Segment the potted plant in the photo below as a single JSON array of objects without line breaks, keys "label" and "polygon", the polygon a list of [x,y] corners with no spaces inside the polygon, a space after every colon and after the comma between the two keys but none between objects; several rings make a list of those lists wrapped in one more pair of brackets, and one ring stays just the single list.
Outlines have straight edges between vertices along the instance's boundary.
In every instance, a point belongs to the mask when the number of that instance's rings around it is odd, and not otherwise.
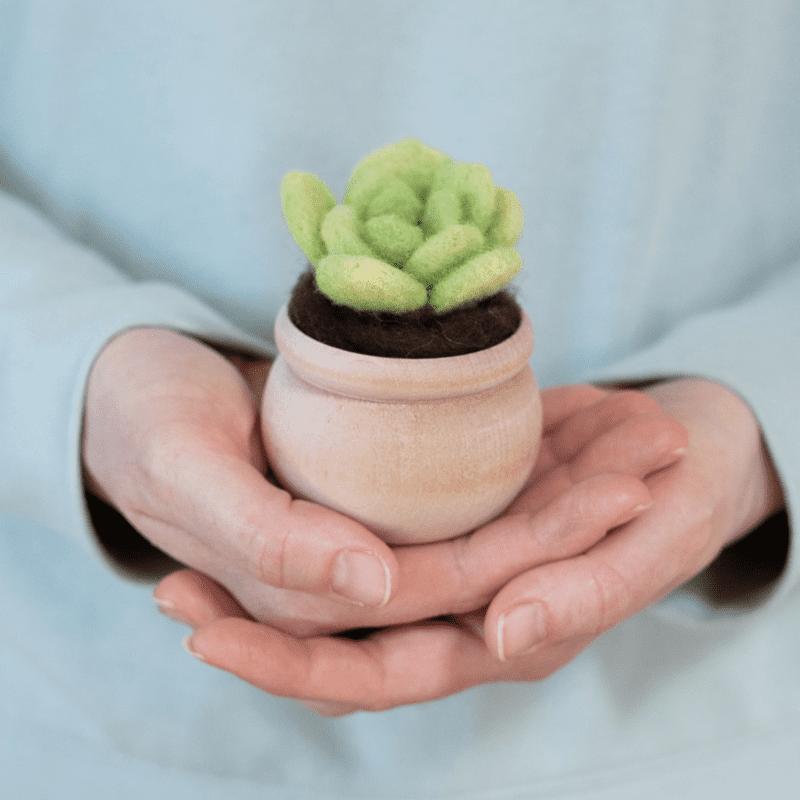
[{"label": "potted plant", "polygon": [[311,263],[278,316],[275,332],[279,355],[269,374],[263,400],[262,427],[266,453],[277,479],[296,496],[317,502],[356,518],[391,544],[427,542],[459,536],[498,516],[523,487],[533,468],[541,435],[541,399],[528,361],[533,349],[533,326],[506,287],[522,266],[515,246],[522,230],[522,210],[513,192],[496,187],[486,166],[455,161],[413,138],[374,151],[355,166],[341,205],[316,176],[292,171],[281,182],[282,208],[290,231]]}]

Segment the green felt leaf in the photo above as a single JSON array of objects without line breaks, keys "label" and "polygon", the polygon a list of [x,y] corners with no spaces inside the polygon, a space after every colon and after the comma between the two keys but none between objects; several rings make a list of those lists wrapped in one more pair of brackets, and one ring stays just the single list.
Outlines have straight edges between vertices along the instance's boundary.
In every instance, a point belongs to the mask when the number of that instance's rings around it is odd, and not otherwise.
[{"label": "green felt leaf", "polygon": [[405,271],[425,285],[432,285],[441,279],[453,268],[480,252],[484,244],[484,236],[473,225],[451,225],[428,239],[416,250],[406,263]]},{"label": "green felt leaf", "polygon": [[430,295],[430,303],[434,310],[440,313],[494,294],[500,290],[520,271],[522,264],[520,254],[513,248],[502,248],[478,255],[455,269],[432,288]]},{"label": "green felt leaf", "polygon": [[355,165],[344,201],[340,206],[324,183],[311,173],[289,172],[281,183],[281,204],[290,232],[316,269],[318,287],[334,301],[358,309],[403,313],[430,304],[439,313],[498,292],[519,270],[522,262],[513,246],[521,235],[523,220],[521,205],[515,193],[496,187],[487,166],[457,161],[411,137],[372,152]]},{"label": "green felt leaf", "polygon": [[422,228],[418,225],[410,224],[395,214],[389,214],[369,219],[364,226],[364,234],[367,241],[382,259],[396,266],[402,266],[416,249],[423,243],[423,235]]},{"label": "green felt leaf", "polygon": [[512,247],[517,243],[521,235],[523,227],[523,211],[519,200],[515,193],[498,187],[495,215],[490,228],[487,232],[487,242],[496,247]]},{"label": "green felt leaf", "polygon": [[375,184],[388,175],[394,175],[410,186],[421,200],[427,196],[434,175],[441,163],[449,159],[445,154],[426,145],[417,139],[409,137],[376,150],[361,159],[353,170],[346,191],[345,202],[361,209],[368,201],[364,196],[371,196]]},{"label": "green felt leaf", "polygon": [[362,219],[366,216],[366,210],[369,203],[380,191],[380,186],[387,176],[381,172],[369,172],[361,175],[356,184],[350,183],[344,197],[344,203],[354,208],[358,217]]},{"label": "green felt leaf", "polygon": [[463,206],[461,197],[455,189],[445,188],[432,191],[428,197],[422,221],[423,228],[427,236],[435,234],[452,225],[456,225],[462,223]]},{"label": "green felt leaf", "polygon": [[451,161],[442,164],[434,177],[432,191],[443,189],[453,189],[463,197],[467,218],[461,221],[473,222],[481,232],[485,232],[491,223],[495,210],[496,187],[492,179],[491,173],[486,165]]},{"label": "green felt leaf", "polygon": [[410,224],[416,224],[420,221],[423,211],[423,204],[409,185],[398,177],[390,175],[382,180],[378,186],[376,194],[369,201],[364,212],[367,219],[388,214],[395,214]]},{"label": "green felt leaf", "polygon": [[346,205],[337,205],[324,217],[321,227],[321,236],[329,254],[375,256],[374,252],[361,237],[360,224],[353,209]]},{"label": "green felt leaf", "polygon": [[317,265],[327,251],[320,233],[321,224],[324,217],[336,204],[335,199],[326,185],[315,176],[309,173],[293,171],[286,174],[281,183],[280,192],[283,215],[294,239],[313,265]]},{"label": "green felt leaf", "polygon": [[425,305],[427,301],[427,289],[411,276],[380,260],[363,256],[329,255],[322,259],[315,273],[317,286],[332,302],[348,306],[356,310],[383,311],[402,313],[415,310]]}]

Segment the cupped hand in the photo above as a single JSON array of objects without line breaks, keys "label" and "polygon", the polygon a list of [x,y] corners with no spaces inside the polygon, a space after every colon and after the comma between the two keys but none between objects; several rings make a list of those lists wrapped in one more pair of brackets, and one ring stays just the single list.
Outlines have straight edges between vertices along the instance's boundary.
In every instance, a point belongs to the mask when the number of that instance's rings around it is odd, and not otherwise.
[{"label": "cupped hand", "polygon": [[[637,393],[607,393],[589,386],[574,386],[543,392],[544,434],[536,465],[528,484],[510,510],[494,522],[469,535],[448,541],[394,548],[401,575],[392,600],[379,610],[348,609],[307,594],[262,587],[258,597],[237,598],[253,618],[294,635],[309,636],[358,628],[396,625],[447,615],[467,613],[486,606],[494,594],[512,578],[537,564],[578,554],[647,507],[651,498],[641,478],[675,460],[686,443],[683,428],[663,413],[654,401]],[[173,614],[195,620],[214,595],[214,589],[198,575],[179,571],[163,581],[155,595],[173,607]]]},{"label": "cupped hand", "polygon": [[133,329],[116,336],[100,354],[90,373],[85,409],[83,456],[88,489],[118,509],[145,538],[174,558],[209,575],[245,601],[268,588],[318,596],[337,606],[380,606],[388,600],[397,577],[397,560],[389,547],[356,521],[317,505],[295,499],[265,479],[266,464],[260,440],[257,395],[268,370],[268,362],[249,364],[242,359],[228,358],[197,340],[164,329]]},{"label": "cupped hand", "polygon": [[[657,600],[706,567],[726,545],[738,539],[783,506],[782,490],[752,412],[739,397],[718,384],[695,379],[663,383],[647,391],[666,413],[686,425],[690,445],[681,459],[645,479],[653,500],[652,507],[575,556],[544,563],[513,578],[492,600],[481,625],[474,615],[465,615],[454,623],[436,622],[418,623],[380,631],[359,642],[324,636],[301,640],[235,615],[213,601],[206,607],[207,621],[199,625],[187,644],[189,651],[210,663],[234,673],[270,693],[298,698],[324,715],[337,715],[361,709],[376,710],[443,697],[480,684],[499,681],[527,681],[545,678],[572,659],[602,633]],[[588,411],[566,422],[577,429],[602,423]],[[522,496],[518,507],[526,508],[527,496]]]},{"label": "cupped hand", "polygon": [[[443,696],[486,681],[543,677],[582,648],[573,641],[552,648],[533,670],[499,661],[496,646],[486,647],[480,611],[503,586],[553,561],[572,561],[643,512],[651,499],[641,478],[663,470],[680,458],[688,443],[682,425],[667,416],[654,400],[636,392],[606,392],[590,387],[564,387],[543,393],[545,433],[536,468],[527,487],[503,517],[469,536],[450,542],[396,549],[401,578],[397,594],[382,610],[357,610],[350,627],[392,626],[358,641],[319,635],[302,639],[287,635],[279,624],[260,625],[223,589],[196,571],[178,572],[162,581],[155,594],[170,614],[197,628],[190,645],[195,653],[270,692],[304,700],[325,713],[343,713],[360,708],[381,708]],[[428,621],[446,613],[450,621]]]},{"label": "cupped hand", "polygon": [[648,511],[578,557],[546,565],[517,577],[502,589],[490,604],[485,620],[486,642],[502,661],[530,658],[533,664],[552,647],[590,639],[649,606],[705,569],[725,547],[743,537],[783,507],[782,489],[753,412],[740,397],[721,385],[710,381],[685,379],[657,384],[646,391],[671,417],[682,422],[689,433],[689,447],[682,460],[646,479],[654,504]]}]

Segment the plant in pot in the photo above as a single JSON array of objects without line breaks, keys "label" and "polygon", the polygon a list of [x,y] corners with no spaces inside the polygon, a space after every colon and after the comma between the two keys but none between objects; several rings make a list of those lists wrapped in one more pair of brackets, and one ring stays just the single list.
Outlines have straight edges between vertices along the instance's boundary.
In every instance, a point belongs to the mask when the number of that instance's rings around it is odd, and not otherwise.
[{"label": "plant in pot", "polygon": [[533,326],[506,287],[522,266],[515,246],[522,229],[522,210],[513,192],[496,187],[486,166],[455,161],[414,139],[406,139],[371,153],[355,166],[341,205],[317,176],[299,172],[287,173],[281,185],[282,209],[290,231],[310,262],[276,321],[275,333],[279,356],[271,369],[263,397],[262,430],[267,455],[276,478],[294,495],[328,506],[360,521],[392,545],[430,542],[465,534],[500,514],[522,489],[532,470],[541,437],[541,400],[528,361],[533,349]]}]

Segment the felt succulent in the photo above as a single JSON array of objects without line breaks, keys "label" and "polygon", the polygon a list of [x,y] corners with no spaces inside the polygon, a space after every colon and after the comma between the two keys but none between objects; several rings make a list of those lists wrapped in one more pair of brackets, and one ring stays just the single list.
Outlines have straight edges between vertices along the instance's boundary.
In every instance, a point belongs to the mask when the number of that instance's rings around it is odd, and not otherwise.
[{"label": "felt succulent", "polygon": [[410,312],[429,304],[438,314],[487,297],[501,290],[521,269],[521,258],[514,246],[522,233],[522,209],[515,194],[494,185],[490,171],[483,165],[455,161],[410,137],[370,153],[354,167],[341,205],[322,181],[310,173],[288,172],[281,184],[282,210],[291,233],[315,269],[316,285],[332,302],[358,310]]}]

